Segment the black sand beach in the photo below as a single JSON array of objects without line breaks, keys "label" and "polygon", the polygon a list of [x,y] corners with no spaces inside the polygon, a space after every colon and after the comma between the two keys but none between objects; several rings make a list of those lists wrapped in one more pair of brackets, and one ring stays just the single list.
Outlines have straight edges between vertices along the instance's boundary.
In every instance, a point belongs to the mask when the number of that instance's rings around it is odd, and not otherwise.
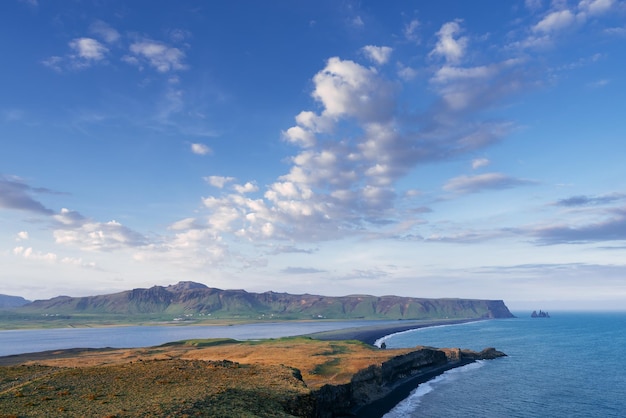
[{"label": "black sand beach", "polygon": [[481,319],[456,319],[452,320],[428,320],[400,321],[396,324],[388,324],[349,328],[336,330],[319,332],[306,335],[315,339],[330,341],[335,340],[357,340],[372,345],[379,339],[385,336],[396,333],[416,329],[435,326],[460,324],[477,321]]}]

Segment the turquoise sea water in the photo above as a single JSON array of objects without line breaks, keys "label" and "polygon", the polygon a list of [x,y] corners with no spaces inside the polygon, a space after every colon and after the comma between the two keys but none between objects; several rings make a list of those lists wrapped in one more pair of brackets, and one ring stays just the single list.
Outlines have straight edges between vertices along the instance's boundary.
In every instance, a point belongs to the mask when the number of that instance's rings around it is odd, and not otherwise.
[{"label": "turquoise sea water", "polygon": [[553,313],[550,319],[532,319],[526,313],[516,313],[518,318],[421,329],[398,334],[385,338],[386,347],[408,347],[419,345],[468,348],[478,350],[491,346],[507,353],[508,357],[489,361],[483,361],[450,371],[418,387],[412,395],[387,414],[385,418],[418,417],[626,417],[626,313]]}]

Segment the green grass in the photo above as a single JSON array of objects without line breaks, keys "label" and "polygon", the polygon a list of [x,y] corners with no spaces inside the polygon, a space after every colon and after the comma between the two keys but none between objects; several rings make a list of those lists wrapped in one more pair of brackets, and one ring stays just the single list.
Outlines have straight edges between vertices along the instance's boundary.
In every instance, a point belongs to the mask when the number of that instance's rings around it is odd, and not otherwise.
[{"label": "green grass", "polygon": [[217,338],[213,339],[197,339],[185,340],[173,342],[166,343],[158,347],[163,347],[182,346],[180,345],[197,347],[199,348],[216,346],[230,344],[237,344],[242,342],[237,340],[228,338]]}]

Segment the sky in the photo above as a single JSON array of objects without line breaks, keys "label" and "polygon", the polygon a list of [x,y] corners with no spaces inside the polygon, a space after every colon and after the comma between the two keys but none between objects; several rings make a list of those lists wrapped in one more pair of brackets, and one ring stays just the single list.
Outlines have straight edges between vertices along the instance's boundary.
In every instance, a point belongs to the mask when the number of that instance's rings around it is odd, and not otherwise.
[{"label": "sky", "polygon": [[335,295],[356,294],[501,299],[512,309],[626,309],[626,0],[407,1],[295,0],[207,2],[203,1],[101,1],[5,0],[0,7],[0,293],[33,299],[100,294],[191,280],[216,288]]}]

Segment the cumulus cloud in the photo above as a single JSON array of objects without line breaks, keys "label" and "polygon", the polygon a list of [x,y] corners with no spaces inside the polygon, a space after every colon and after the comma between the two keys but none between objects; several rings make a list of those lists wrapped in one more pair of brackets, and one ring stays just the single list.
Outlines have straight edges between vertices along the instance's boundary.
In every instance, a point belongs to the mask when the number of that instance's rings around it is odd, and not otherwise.
[{"label": "cumulus cloud", "polygon": [[107,222],[98,222],[85,217],[78,212],[63,208],[60,212],[53,217],[55,221],[53,235],[55,239],[56,243],[74,246],[90,251],[108,251],[126,248],[140,247],[147,244],[148,240],[141,234],[129,228],[114,220]]},{"label": "cumulus cloud", "polygon": [[78,38],[70,41],[69,46],[78,56],[86,61],[99,61],[104,59],[106,54],[110,50],[96,40],[91,38]]},{"label": "cumulus cloud", "polygon": [[211,153],[211,149],[206,145],[201,143],[192,143],[191,146],[191,150],[194,154],[199,155],[206,155]]},{"label": "cumulus cloud", "polygon": [[97,20],[91,24],[89,29],[92,34],[96,35],[108,43],[114,43],[120,40],[121,36],[119,32],[115,29],[103,21]]},{"label": "cumulus cloud", "polygon": [[387,63],[390,57],[393,50],[391,47],[384,46],[380,47],[378,46],[368,45],[364,47],[363,46],[362,50],[366,57],[377,64],[381,65]]},{"label": "cumulus cloud", "polygon": [[447,62],[454,63],[458,63],[465,54],[468,43],[468,37],[455,37],[463,31],[460,25],[461,20],[455,20],[455,21],[444,23],[438,33],[438,41],[435,47],[429,55],[442,56]]},{"label": "cumulus cloud", "polygon": [[325,68],[314,76],[315,89],[311,95],[324,106],[323,116],[334,119],[346,117],[354,117],[363,121],[371,121],[371,122],[388,120],[393,113],[394,97],[395,93],[393,87],[389,82],[378,76],[376,70],[364,67],[353,61],[333,57],[329,59]]},{"label": "cumulus cloud", "polygon": [[[216,232],[210,228],[197,228],[177,232],[173,237],[167,237],[160,242],[148,244],[137,249],[133,257],[136,261],[156,263],[165,262],[178,266],[182,269],[201,269],[210,266],[218,266],[235,256],[230,253],[228,246]],[[239,259],[245,262],[244,256]]]},{"label": "cumulus cloud", "polygon": [[450,192],[463,194],[470,193],[476,193],[488,190],[499,190],[528,185],[537,184],[529,180],[520,179],[508,176],[501,173],[486,173],[484,174],[470,176],[464,175],[451,179],[444,185],[443,190]]},{"label": "cumulus cloud", "polygon": [[26,231],[21,231],[17,233],[16,239],[17,241],[28,240],[29,238],[29,233]]},{"label": "cumulus cloud", "polygon": [[180,48],[171,47],[161,42],[148,39],[139,41],[134,42],[130,45],[129,49],[132,54],[131,56],[126,56],[125,61],[130,64],[141,66],[144,62],[153,67],[159,72],[164,73],[186,69],[188,65],[184,64],[185,54]]},{"label": "cumulus cloud", "polygon": [[259,190],[258,186],[255,184],[251,182],[247,182],[246,184],[242,185],[234,185],[233,187],[237,193],[238,193],[242,194],[255,192]]},{"label": "cumulus cloud", "polygon": [[57,254],[52,252],[47,252],[37,251],[30,247],[17,246],[13,250],[13,254],[18,257],[31,261],[55,264],[69,265],[84,268],[91,268],[89,269],[97,268],[97,264],[94,262],[85,262],[82,258],[68,257],[61,257]]},{"label": "cumulus cloud", "polygon": [[20,256],[26,259],[51,262],[57,262],[58,255],[50,252],[46,253],[34,251],[32,247],[28,247],[18,246],[13,249],[13,255]]},{"label": "cumulus cloud", "polygon": [[110,50],[96,39],[85,37],[72,39],[69,43],[70,52],[62,56],[52,56],[47,58],[42,61],[43,65],[56,71],[61,72],[64,70],[82,70],[96,64],[105,62]]},{"label": "cumulus cloud", "polygon": [[222,188],[228,183],[232,182],[236,179],[234,177],[216,176],[207,176],[209,177],[204,177],[204,180],[208,183],[213,186],[221,189]]}]

